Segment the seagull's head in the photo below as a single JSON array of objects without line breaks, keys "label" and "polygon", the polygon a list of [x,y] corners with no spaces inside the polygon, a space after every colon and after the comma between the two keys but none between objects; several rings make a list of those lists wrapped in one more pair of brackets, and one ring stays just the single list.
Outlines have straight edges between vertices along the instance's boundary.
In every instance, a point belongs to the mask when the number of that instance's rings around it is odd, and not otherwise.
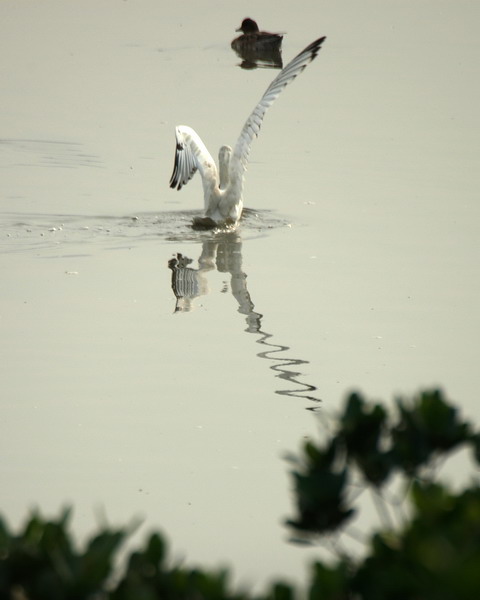
[{"label": "seagull's head", "polygon": [[220,184],[220,188],[224,188],[228,184],[229,178],[229,170],[230,160],[232,152],[232,147],[225,145],[220,148],[218,157],[219,159],[219,168]]},{"label": "seagull's head", "polygon": [[232,148],[227,145],[225,145],[220,148],[219,153],[219,163],[223,162],[227,164],[229,163],[232,152]]}]

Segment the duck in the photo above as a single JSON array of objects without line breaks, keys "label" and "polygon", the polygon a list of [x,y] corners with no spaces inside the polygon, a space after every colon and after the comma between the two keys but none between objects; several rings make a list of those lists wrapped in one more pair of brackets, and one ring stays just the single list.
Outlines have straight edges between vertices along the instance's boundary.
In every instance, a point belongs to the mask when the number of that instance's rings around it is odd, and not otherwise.
[{"label": "duck", "polygon": [[235,229],[239,222],[243,209],[243,186],[252,142],[258,135],[266,112],[286,86],[294,80],[317,56],[326,38],[325,36],[312,42],[285,66],[270,84],[244,124],[234,148],[225,145],[220,148],[218,158],[218,167],[199,135],[190,126],[180,125],[175,127],[176,144],[174,166],[170,181],[170,187],[179,191],[190,181],[197,171],[201,174],[204,196],[204,217],[196,217],[192,225],[194,229]]},{"label": "duck", "polygon": [[250,18],[245,18],[242,22],[241,26],[236,30],[237,32],[242,31],[243,35],[236,38],[231,42],[231,46],[237,53],[241,53],[247,51],[271,50],[275,49],[279,50],[284,36],[279,34],[260,31],[256,22]]}]

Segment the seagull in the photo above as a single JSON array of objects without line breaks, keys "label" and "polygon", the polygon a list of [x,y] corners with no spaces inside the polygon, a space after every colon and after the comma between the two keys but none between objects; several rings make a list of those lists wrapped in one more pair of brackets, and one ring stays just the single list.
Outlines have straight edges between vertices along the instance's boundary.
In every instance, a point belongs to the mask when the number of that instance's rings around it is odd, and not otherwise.
[{"label": "seagull", "polygon": [[174,167],[170,182],[170,187],[179,190],[199,171],[203,182],[205,217],[194,219],[193,227],[198,229],[233,228],[237,226],[243,210],[243,192],[244,178],[251,146],[253,139],[258,136],[265,113],[284,88],[300,74],[310,62],[314,60],[326,38],[321,37],[310,44],[291,61],[277,76],[269,86],[245,123],[233,151],[230,146],[222,146],[219,151],[219,169],[199,136],[190,126],[180,125],[176,127],[176,150]]}]

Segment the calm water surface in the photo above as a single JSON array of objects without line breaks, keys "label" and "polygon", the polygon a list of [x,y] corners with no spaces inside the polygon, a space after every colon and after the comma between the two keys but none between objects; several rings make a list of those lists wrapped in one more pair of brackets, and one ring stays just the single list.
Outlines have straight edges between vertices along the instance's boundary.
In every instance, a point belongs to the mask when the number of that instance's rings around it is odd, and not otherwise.
[{"label": "calm water surface", "polygon": [[[300,11],[290,3],[225,5],[165,7],[157,2],[3,2],[0,7],[2,40],[1,213],[1,365],[3,397],[0,407],[2,513],[16,526],[34,504],[54,515],[66,501],[75,505],[74,529],[81,537],[93,530],[100,508],[112,522],[124,523],[137,514],[145,519],[137,538],[158,527],[171,537],[174,553],[206,566],[232,564],[240,582],[263,582],[276,575],[300,579],[315,551],[290,544],[282,521],[290,515],[289,482],[283,454],[297,449],[304,436],[316,434],[353,386],[384,400],[429,385],[442,385],[472,419],[480,417],[476,402],[480,295],[478,272],[480,224],[478,158],[479,104],[477,24],[480,10],[471,2],[370,2],[345,4],[304,2]],[[267,69],[241,70],[229,44],[243,16],[255,17],[265,29],[285,31],[284,62],[321,34],[329,37],[318,58],[281,96],[267,114],[260,137],[253,146],[245,193],[248,214],[236,234],[193,233],[188,224],[203,204],[199,176],[179,193],[168,188],[174,155],[174,125],[193,125],[213,153],[224,143],[233,144],[244,121],[277,71]]]}]

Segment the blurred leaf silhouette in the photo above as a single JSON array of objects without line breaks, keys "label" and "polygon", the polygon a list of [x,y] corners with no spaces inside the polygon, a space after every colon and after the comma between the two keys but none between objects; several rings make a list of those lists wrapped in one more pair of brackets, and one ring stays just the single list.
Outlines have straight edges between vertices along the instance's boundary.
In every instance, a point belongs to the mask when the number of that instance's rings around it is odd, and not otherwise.
[{"label": "blurred leaf silhouette", "polygon": [[369,402],[359,393],[349,394],[343,412],[337,417],[335,434],[322,443],[306,442],[299,456],[290,456],[296,503],[296,516],[287,522],[289,528],[314,538],[339,529],[355,517],[348,490],[351,480],[358,476],[378,493],[395,474],[404,477],[410,490],[409,517],[399,526],[385,527],[373,534],[363,556],[355,559],[343,554],[330,564],[314,563],[303,591],[283,581],[275,581],[259,596],[233,590],[227,570],[212,572],[189,568],[170,559],[166,542],[161,533],[152,533],[141,548],[131,552],[123,573],[115,572],[115,561],[133,528],[111,529],[105,525],[81,550],[77,549],[69,532],[71,509],[65,509],[56,520],[45,520],[38,511],[33,513],[20,533],[12,534],[4,520],[0,519],[0,600],[140,600],[175,599],[290,600],[301,597],[325,600],[470,600],[479,597],[480,579],[480,487],[474,483],[457,493],[422,472],[434,461],[461,447],[471,449],[474,460],[480,462],[480,435],[439,390],[426,390],[410,400],[397,399],[395,411],[388,411],[382,404]]}]

